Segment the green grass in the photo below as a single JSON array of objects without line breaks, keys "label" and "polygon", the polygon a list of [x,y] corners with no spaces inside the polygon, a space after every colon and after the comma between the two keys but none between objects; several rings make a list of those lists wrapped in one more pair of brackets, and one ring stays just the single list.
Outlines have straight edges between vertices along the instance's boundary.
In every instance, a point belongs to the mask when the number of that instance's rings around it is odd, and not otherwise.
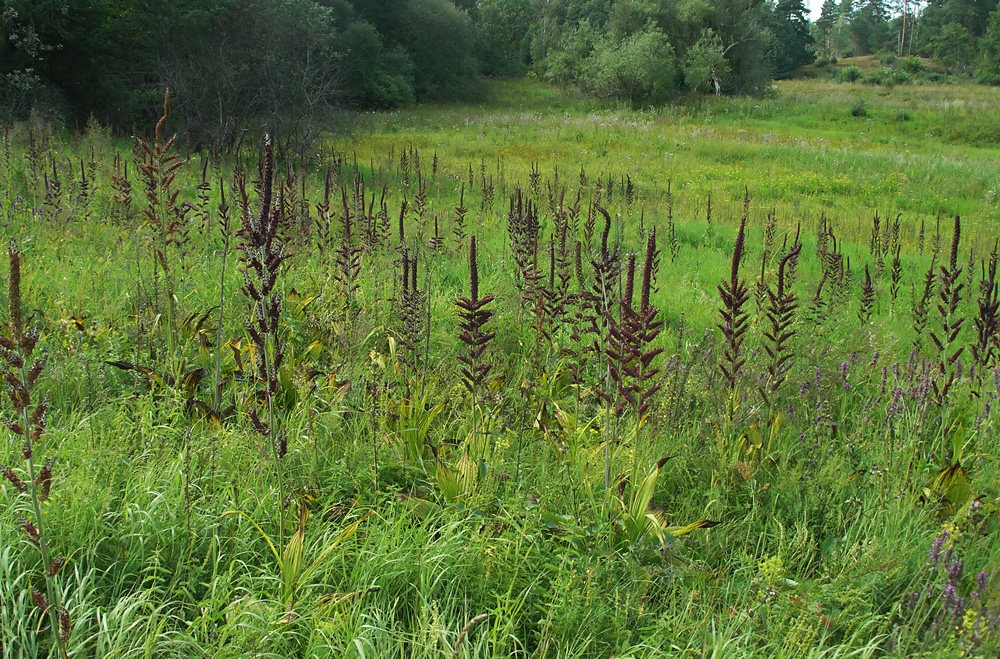
[{"label": "green grass", "polygon": [[[744,186],[749,187],[759,208],[774,208],[786,224],[823,213],[844,225],[864,230],[874,209],[887,216],[901,213],[908,228],[941,214],[958,214],[991,228],[1000,218],[996,191],[1000,182],[993,163],[997,157],[998,93],[995,88],[949,85],[898,86],[889,90],[864,85],[802,80],[779,83],[773,97],[760,99],[706,99],[700,112],[682,106],[647,112],[629,112],[554,94],[550,89],[534,96],[535,83],[525,81],[496,83],[497,102],[480,108],[431,107],[404,114],[364,116],[348,142],[337,143],[366,163],[373,154],[386,154],[391,146],[411,144],[426,154],[435,151],[449,154],[449,160],[476,168],[483,158],[493,166],[499,158],[511,176],[525,176],[532,161],[549,173],[562,163],[574,163],[562,176],[575,177],[582,165],[590,176],[630,173],[638,184],[643,204],[655,207],[662,200],[667,181],[672,181],[680,205],[690,216],[698,213],[710,191],[730,218],[737,213]],[[868,117],[853,117],[849,109],[860,100],[866,104]]]},{"label": "green grass", "polygon": [[[55,457],[53,493],[45,507],[49,544],[68,560],[56,579],[73,622],[68,646],[71,657],[507,657],[697,657],[996,656],[1000,590],[977,585],[977,572],[994,581],[1000,566],[996,360],[970,371],[982,261],[989,258],[999,218],[995,89],[957,85],[878,88],[813,80],[783,82],[765,99],[716,99],[639,113],[580,98],[530,80],[494,83],[490,102],[475,106],[438,105],[344,118],[350,130],[316,145],[317,156],[297,170],[311,219],[286,227],[290,257],[277,285],[285,297],[279,328],[287,347],[276,405],[289,445],[279,489],[274,453],[247,418],[260,386],[251,378],[240,259],[230,250],[221,346],[214,345],[223,242],[217,223],[220,179],[231,202],[232,156],[212,176],[207,218],[191,216],[189,243],[163,252],[176,284],[178,321],[177,353],[166,354],[163,288],[155,273],[157,234],[142,217],[143,188],[130,161],[133,209],[125,219],[113,203],[114,150],[131,161],[130,147],[97,130],[65,140],[33,126],[49,179],[54,158],[62,189],[46,201],[44,178],[29,165],[27,126],[15,126],[0,159],[2,231],[22,249],[24,307],[48,361],[36,393],[48,395],[51,411],[35,460]],[[645,236],[655,227],[661,254],[652,301],[665,325],[652,344],[662,387],[637,434],[634,411],[605,427],[604,364],[591,354],[576,385],[569,376],[581,346],[566,322],[539,326],[539,298],[523,302],[508,229],[508,198],[519,185],[540,212],[539,268],[546,282],[555,211],[568,209],[580,191],[580,217],[568,237],[586,244],[585,222],[598,179],[613,222],[611,242],[642,256]],[[28,595],[45,570],[18,524],[28,503],[5,479],[0,485],[0,655],[55,656],[49,624]],[[803,249],[791,286],[799,301],[788,381],[766,402],[758,392],[768,362],[764,302],[758,289],[767,213],[776,215],[774,243],[763,266],[766,284],[775,285],[779,252],[800,226]],[[354,241],[364,232],[352,196],[355,163],[375,213],[385,192],[388,241],[362,253],[358,293],[345,297],[333,251],[343,243],[338,222],[327,245],[314,228],[329,162],[352,208]],[[477,407],[459,380],[456,298],[469,295],[468,244],[451,233],[463,183],[468,233],[479,237],[480,294],[495,295],[486,357],[495,364]],[[941,357],[929,334],[942,332],[937,293],[930,301],[927,329],[915,332],[912,312],[928,268],[948,264],[953,214],[962,214],[960,330],[952,344],[966,347],[943,405],[934,401]],[[742,275],[750,289],[744,370],[733,393],[724,380],[717,285],[728,276],[745,189],[751,198]],[[404,364],[394,301],[401,281],[396,221],[402,199],[408,200],[407,246],[419,254],[419,287],[428,294],[430,323],[416,371]],[[719,522],[660,542],[649,525],[627,536],[627,504],[662,457],[650,504],[667,526]],[[902,279],[892,300],[891,255],[870,252],[874,212],[890,222],[899,214]],[[824,268],[818,256],[820,217],[827,217],[850,269],[816,293]],[[187,389],[112,366],[111,360],[205,376]],[[179,199],[195,205],[203,154],[192,154],[178,174]],[[217,424],[191,410],[211,402],[216,352],[222,351],[222,421]],[[407,393],[423,390],[417,411],[441,405],[416,450],[403,444],[419,422]],[[603,226],[599,214],[581,265],[589,287]],[[865,265],[873,273],[875,298],[868,321],[858,319]],[[298,570],[285,547],[298,528],[300,506],[308,510]],[[419,183],[413,150],[418,150],[428,209],[422,224],[413,214]],[[14,435],[0,455],[0,466],[22,467],[20,444]],[[959,462],[969,486],[935,476]],[[89,171],[91,195],[81,196],[80,159]],[[429,249],[436,217],[445,247]],[[635,183],[636,201],[624,202],[625,177]],[[605,454],[611,458],[612,489],[604,488]],[[676,225],[667,222],[669,181]],[[536,194],[528,176],[536,163],[540,174]],[[333,189],[331,209],[340,214],[340,191]],[[860,100],[868,116],[850,114]]]}]

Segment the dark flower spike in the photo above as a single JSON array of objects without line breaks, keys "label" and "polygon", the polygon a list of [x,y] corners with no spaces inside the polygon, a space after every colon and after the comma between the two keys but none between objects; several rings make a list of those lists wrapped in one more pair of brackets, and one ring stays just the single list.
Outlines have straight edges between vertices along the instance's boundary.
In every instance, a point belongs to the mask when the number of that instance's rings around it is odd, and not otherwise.
[{"label": "dark flower spike", "polygon": [[36,526],[29,521],[24,516],[19,516],[19,523],[29,540],[33,544],[37,547],[40,545],[41,535]]},{"label": "dark flower spike", "polygon": [[470,238],[469,253],[470,275],[470,297],[460,297],[455,304],[460,310],[458,314],[461,320],[459,339],[468,346],[468,351],[457,358],[466,366],[461,369],[463,383],[469,392],[476,396],[478,387],[485,383],[492,366],[490,363],[483,363],[481,359],[490,341],[496,336],[496,332],[484,333],[483,328],[495,312],[484,307],[495,299],[492,295],[479,297],[479,288],[476,235]]},{"label": "dark flower spike", "polygon": [[20,478],[10,467],[5,466],[0,468],[0,471],[4,476],[12,485],[16,489],[20,492],[24,492],[28,489],[27,486]]},{"label": "dark flower spike", "polygon": [[45,594],[33,587],[30,590],[32,600],[36,607],[43,611],[47,610],[49,605]]},{"label": "dark flower spike", "polygon": [[745,232],[746,216],[741,221],[734,248],[729,281],[725,281],[717,287],[722,303],[720,311],[722,322],[717,325],[723,334],[725,346],[722,360],[719,367],[728,384],[730,392],[735,390],[742,368],[746,360],[742,355],[743,337],[748,328],[747,313],[743,308],[750,296],[746,284],[739,276],[739,269],[745,242]]},{"label": "dark flower spike", "polygon": [[38,489],[37,494],[39,501],[44,501],[48,498],[52,482],[52,467],[54,463],[53,459],[49,458],[44,464],[37,476],[35,482]]},{"label": "dark flower spike", "polygon": [[68,642],[71,630],[71,622],[69,613],[64,606],[60,606],[58,610],[59,630],[59,636],[60,640],[64,645]]}]

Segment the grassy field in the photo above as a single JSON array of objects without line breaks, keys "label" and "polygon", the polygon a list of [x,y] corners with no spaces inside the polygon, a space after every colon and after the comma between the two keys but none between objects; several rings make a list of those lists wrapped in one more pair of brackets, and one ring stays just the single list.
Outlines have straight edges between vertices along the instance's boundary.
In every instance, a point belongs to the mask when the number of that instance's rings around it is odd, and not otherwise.
[{"label": "grassy field", "polygon": [[294,166],[264,152],[214,158],[154,139],[136,146],[96,128],[65,136],[39,124],[8,127],[0,154],[0,212],[11,250],[2,345],[9,439],[0,460],[0,652],[3,656],[140,657],[910,657],[995,656],[1000,648],[997,402],[1000,395],[996,226],[1000,218],[1000,106],[995,89],[957,85],[880,87],[809,79],[780,83],[767,98],[714,99],[644,112],[617,109],[527,81],[495,83],[489,103],[342,117],[343,130]]}]

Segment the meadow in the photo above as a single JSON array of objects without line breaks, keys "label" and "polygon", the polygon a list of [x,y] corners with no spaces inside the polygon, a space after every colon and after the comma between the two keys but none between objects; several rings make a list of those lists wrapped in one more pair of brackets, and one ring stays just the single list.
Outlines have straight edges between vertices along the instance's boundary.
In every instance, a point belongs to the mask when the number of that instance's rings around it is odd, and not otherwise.
[{"label": "meadow", "polygon": [[962,85],[867,86],[815,78],[782,82],[766,98],[706,98],[650,111],[623,110],[526,80],[494,83],[490,100],[480,105],[426,105],[394,113],[343,114],[340,129],[299,158],[260,142],[235,153],[208,153],[158,126],[131,142],[95,125],[76,135],[36,122],[2,127],[0,218],[8,248],[1,343],[8,438],[0,462],[0,654],[6,657],[909,657],[996,656],[1000,648],[998,421],[1000,324],[996,229],[1000,216],[1000,90]]}]

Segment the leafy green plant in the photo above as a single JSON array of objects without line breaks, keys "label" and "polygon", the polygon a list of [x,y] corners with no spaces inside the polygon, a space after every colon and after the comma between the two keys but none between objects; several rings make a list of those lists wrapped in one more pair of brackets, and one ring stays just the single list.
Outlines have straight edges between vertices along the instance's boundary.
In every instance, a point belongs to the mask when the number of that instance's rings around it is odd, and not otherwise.
[{"label": "leafy green plant", "polygon": [[[248,519],[266,543],[274,559],[280,583],[279,601],[286,606],[287,614],[285,618],[286,623],[294,620],[294,608],[301,595],[301,591],[310,586],[312,577],[329,559],[338,546],[356,535],[359,527],[368,518],[367,514],[359,518],[331,537],[324,538],[314,556],[307,556],[306,527],[310,515],[308,507],[304,503],[300,506],[298,527],[279,552],[278,546],[253,519],[249,518],[245,512],[238,510],[228,511],[223,515],[239,515]],[[310,552],[315,551],[313,547],[309,546]]]},{"label": "leafy green plant", "polygon": [[613,499],[616,511],[615,526],[616,544],[636,548],[644,547],[650,540],[655,539],[662,545],[673,539],[701,528],[712,528],[719,523],[704,519],[698,520],[687,525],[675,526],[668,525],[663,511],[651,507],[661,469],[669,459],[661,459],[647,475],[637,484],[630,487],[626,478],[618,483],[617,492]]},{"label": "leafy green plant", "polygon": [[856,82],[862,79],[864,75],[860,68],[854,65],[851,65],[838,70],[835,75],[835,80],[838,82],[844,82],[851,83]]},{"label": "leafy green plant", "polygon": [[445,410],[445,403],[441,401],[431,406],[428,402],[430,394],[426,393],[422,398],[405,397],[395,407],[394,413],[387,425],[400,442],[406,459],[421,463],[431,446],[430,441],[430,432],[435,420]]}]

